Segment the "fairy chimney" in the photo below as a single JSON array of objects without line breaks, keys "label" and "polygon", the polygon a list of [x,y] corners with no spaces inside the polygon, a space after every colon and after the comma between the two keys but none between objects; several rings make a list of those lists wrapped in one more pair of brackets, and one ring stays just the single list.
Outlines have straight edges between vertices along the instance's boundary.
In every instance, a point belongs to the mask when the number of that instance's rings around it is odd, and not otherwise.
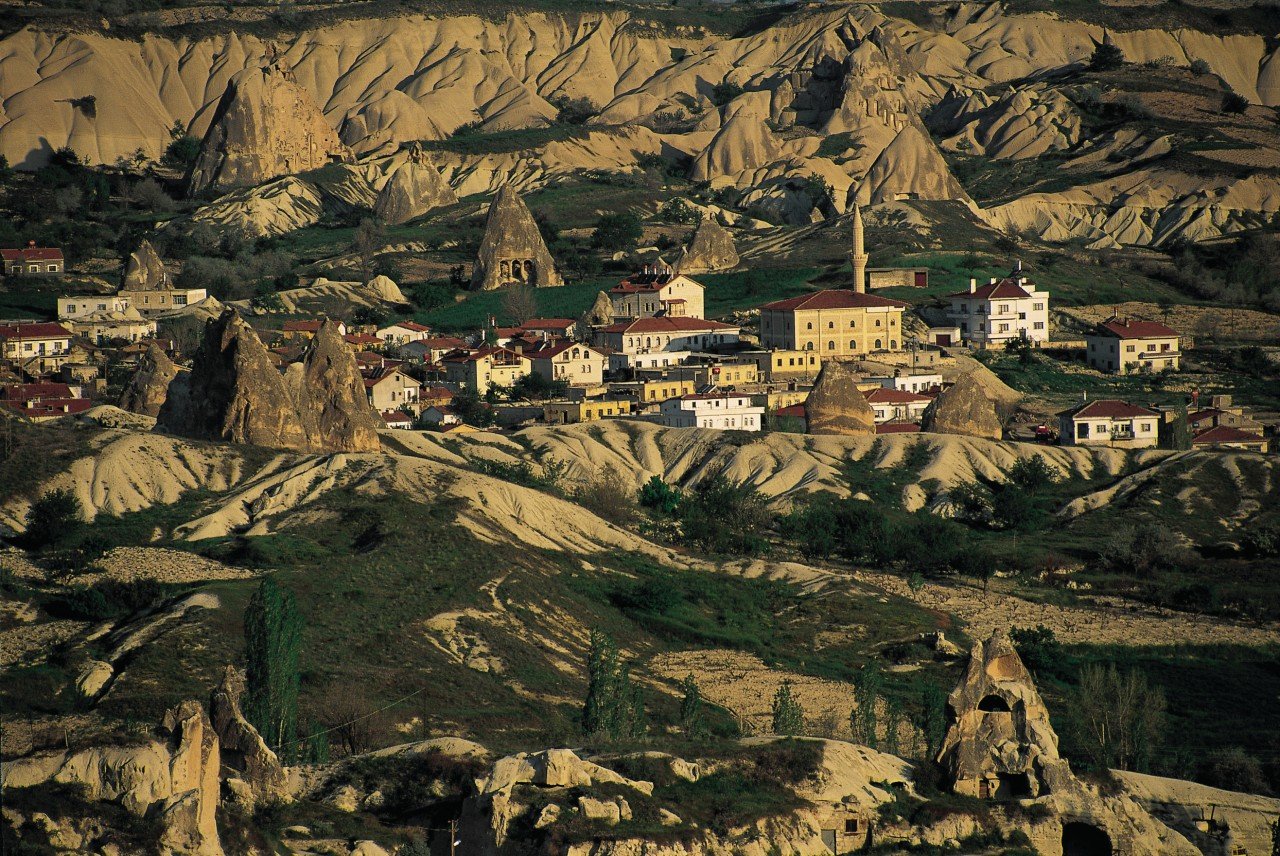
[{"label": "fairy chimney", "polygon": [[508,185],[499,190],[490,207],[484,234],[473,271],[471,286],[474,290],[490,290],[516,284],[540,287],[559,286],[564,284],[544,240],[530,211],[513,188]]}]

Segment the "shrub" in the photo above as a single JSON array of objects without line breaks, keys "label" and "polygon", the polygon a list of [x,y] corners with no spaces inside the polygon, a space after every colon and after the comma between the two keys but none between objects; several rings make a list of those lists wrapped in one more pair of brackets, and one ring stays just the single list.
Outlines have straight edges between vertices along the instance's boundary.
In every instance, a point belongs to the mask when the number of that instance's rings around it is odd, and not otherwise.
[{"label": "shrub", "polygon": [[1221,105],[1221,112],[1225,113],[1240,114],[1246,113],[1250,105],[1250,103],[1246,97],[1232,91],[1223,94]]},{"label": "shrub", "polygon": [[643,486],[639,494],[639,502],[642,507],[664,516],[674,515],[677,510],[680,500],[680,491],[665,483],[660,476],[654,474]]},{"label": "shrub", "polygon": [[785,680],[776,692],[773,701],[771,727],[772,733],[789,736],[799,735],[804,729],[804,716],[803,709],[792,693],[792,685],[790,680]]},{"label": "shrub", "polygon": [[1105,41],[1096,45],[1089,62],[1089,67],[1096,71],[1105,71],[1117,69],[1126,62],[1125,56],[1119,47],[1110,42]]},{"label": "shrub", "polygon": [[1198,75],[1205,75],[1210,73],[1211,69],[1209,63],[1203,59],[1197,59],[1192,61],[1189,68],[1192,73]]},{"label": "shrub", "polygon": [[1034,628],[1015,627],[1010,632],[1010,637],[1027,668],[1035,673],[1058,673],[1064,664],[1065,658],[1065,651],[1052,630],[1044,625],[1038,625]]},{"label": "shrub", "polygon": [[566,96],[560,96],[552,100],[552,104],[558,108],[557,121],[563,124],[574,125],[583,125],[596,114],[596,107],[588,98],[570,98]]},{"label": "shrub", "polygon": [[125,582],[106,580],[91,587],[73,587],[61,593],[45,606],[53,616],[75,620],[98,622],[118,619],[149,608],[164,595],[164,589],[161,584],[150,578]]},{"label": "shrub", "polygon": [[1048,486],[1058,482],[1058,473],[1046,463],[1042,457],[1037,455],[1031,457],[1019,459],[1011,468],[1008,475],[1009,482],[1031,493],[1035,493]]},{"label": "shrub", "polygon": [[744,90],[741,86],[724,80],[713,88],[711,99],[716,106],[721,106],[726,104],[743,94]]},{"label": "shrub", "polygon": [[721,474],[702,480],[680,504],[677,510],[685,539],[690,543],[710,553],[726,555],[759,555],[767,550],[768,544],[765,534],[771,526],[772,514],[764,496],[747,484],[734,482]]},{"label": "shrub", "polygon": [[78,498],[68,489],[59,488],[48,492],[35,501],[27,513],[24,541],[30,549],[43,549],[68,542],[78,533],[84,524],[82,508]]},{"label": "shrub", "polygon": [[608,251],[616,251],[634,248],[644,232],[639,217],[629,212],[602,214],[597,222],[591,241],[593,247]]},{"label": "shrub", "polygon": [[574,501],[606,520],[619,525],[632,519],[632,513],[634,509],[632,489],[627,479],[615,469],[609,468],[599,472],[587,483],[576,488],[573,493]]},{"label": "shrub", "polygon": [[199,155],[201,142],[198,138],[183,133],[173,139],[166,148],[162,161],[165,165],[178,170],[186,171],[194,164]]}]

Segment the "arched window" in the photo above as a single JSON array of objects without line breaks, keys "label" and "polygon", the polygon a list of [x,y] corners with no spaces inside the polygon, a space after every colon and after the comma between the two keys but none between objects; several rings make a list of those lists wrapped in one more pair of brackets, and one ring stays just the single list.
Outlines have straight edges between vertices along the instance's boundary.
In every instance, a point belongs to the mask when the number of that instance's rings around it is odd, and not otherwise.
[{"label": "arched window", "polygon": [[828,323],[828,329],[834,329],[834,322],[830,321]]},{"label": "arched window", "polygon": [[895,349],[897,348],[896,341],[896,340],[891,339],[890,342],[889,346],[891,350]]},{"label": "arched window", "polygon": [[856,329],[856,320],[852,319],[851,319],[849,323],[849,328],[852,329]]},{"label": "arched window", "polygon": [[808,342],[805,346],[805,350],[814,350],[814,343],[812,342]]},{"label": "arched window", "polygon": [[806,325],[806,329],[810,330],[814,329],[813,328],[812,322],[808,322]]},{"label": "arched window", "polygon": [[828,350],[830,351],[834,351],[835,349],[835,342],[833,341],[829,341],[828,344]]},{"label": "arched window", "polygon": [[880,339],[876,339],[874,343],[875,350],[876,349],[881,349],[882,347],[882,340]]},{"label": "arched window", "polygon": [[857,345],[855,340],[849,340],[849,350],[856,351]]}]

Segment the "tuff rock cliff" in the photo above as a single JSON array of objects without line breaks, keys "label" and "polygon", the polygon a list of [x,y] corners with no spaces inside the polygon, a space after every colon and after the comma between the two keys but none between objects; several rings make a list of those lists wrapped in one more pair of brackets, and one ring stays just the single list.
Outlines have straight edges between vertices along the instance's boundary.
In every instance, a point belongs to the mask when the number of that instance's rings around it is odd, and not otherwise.
[{"label": "tuff rock cliff", "polygon": [[168,395],[168,390],[180,371],[159,345],[152,342],[139,362],[137,369],[123,393],[119,404],[120,408],[127,411],[151,417],[158,417]]},{"label": "tuff rock cliff", "polygon": [[924,414],[922,424],[923,430],[936,433],[953,434],[997,440],[1002,439],[1003,433],[1002,423],[994,403],[981,383],[971,374],[960,374],[954,384],[946,389],[929,405]]},{"label": "tuff rock cliff", "polygon": [[351,161],[352,155],[329,124],[312,95],[298,83],[292,68],[270,56],[264,65],[246,68],[232,77],[215,111],[189,179],[189,193],[195,195],[207,189],[220,191],[257,184],[281,176],[317,169],[331,163]]},{"label": "tuff rock cliff", "polygon": [[150,241],[143,239],[129,257],[126,263],[121,289],[125,291],[151,291],[171,287],[164,263]]},{"label": "tuff rock cliff", "polygon": [[721,225],[712,218],[708,217],[701,221],[690,242],[683,250],[675,266],[676,270],[683,274],[703,273],[731,269],[739,263],[739,257],[732,235]]},{"label": "tuff rock cliff", "polygon": [[457,197],[419,143],[415,142],[409,146],[403,163],[394,169],[386,183],[380,191],[374,205],[374,212],[384,221],[391,224],[401,224],[427,213],[435,208],[458,202]]}]

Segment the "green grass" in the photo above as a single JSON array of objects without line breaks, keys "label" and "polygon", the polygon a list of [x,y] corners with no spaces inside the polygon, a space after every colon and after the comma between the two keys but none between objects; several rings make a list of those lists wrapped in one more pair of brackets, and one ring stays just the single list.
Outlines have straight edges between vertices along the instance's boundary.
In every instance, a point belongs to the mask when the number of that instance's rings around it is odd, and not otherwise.
[{"label": "green grass", "polygon": [[[503,307],[504,291],[497,290],[485,292],[470,292],[459,302],[416,313],[416,319],[440,331],[457,332],[474,332],[485,326],[490,316],[497,317],[499,325],[511,322]],[[565,286],[538,289],[535,293],[540,317],[578,318],[592,306],[599,291],[606,290],[616,284],[617,279],[602,278]]]},{"label": "green grass", "polygon": [[724,318],[734,311],[753,308],[762,304],[795,296],[814,290],[812,282],[818,273],[817,268],[803,267],[762,270],[749,270],[741,272],[699,275],[695,278],[705,286],[705,312],[707,317]]}]

